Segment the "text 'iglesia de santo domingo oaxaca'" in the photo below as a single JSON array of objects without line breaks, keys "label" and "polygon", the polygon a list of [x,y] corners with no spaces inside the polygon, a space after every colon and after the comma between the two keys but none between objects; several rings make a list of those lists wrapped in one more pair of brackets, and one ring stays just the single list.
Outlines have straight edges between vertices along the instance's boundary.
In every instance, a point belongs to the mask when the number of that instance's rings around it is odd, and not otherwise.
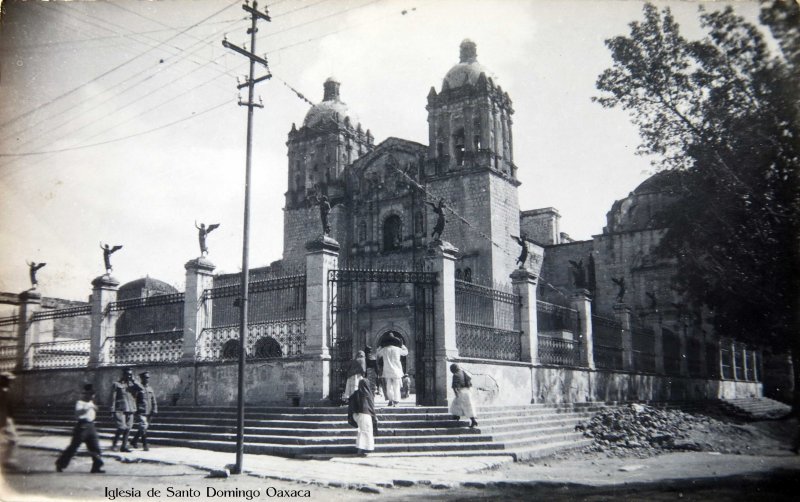
[{"label": "text 'iglesia de santo domingo oaxaca'", "polygon": [[[377,349],[390,334],[400,338],[410,351],[403,361],[417,404],[443,404],[452,398],[447,368],[454,361],[472,374],[478,401],[483,404],[688,399],[762,395],[762,352],[714,334],[709,313],[684,301],[670,286],[674,262],[651,254],[664,230],[654,227],[653,215],[671,199],[674,174],[656,174],[610,208],[607,226],[590,240],[573,241],[559,230],[559,214],[554,208],[520,209],[514,150],[512,100],[477,60],[476,44],[465,39],[460,48],[460,60],[427,95],[428,145],[391,137],[376,145],[370,130],[356,120],[340,97],[340,83],[330,78],[324,84],[324,96],[288,134],[288,188],[284,207],[283,259],[251,271],[247,344],[246,402],[256,404],[318,405],[341,401],[347,362],[367,346]],[[159,400],[169,404],[230,405],[236,400],[239,274],[215,275],[213,262],[204,256],[187,261],[184,293],[152,278],[139,279],[122,286],[109,273],[95,278],[89,303],[46,298],[34,289],[5,299],[15,310],[0,320],[1,327],[14,341],[1,348],[5,367],[16,369],[28,388],[39,389],[23,397],[36,406],[61,400],[84,382],[94,383],[101,399],[122,365],[147,367]]]}]

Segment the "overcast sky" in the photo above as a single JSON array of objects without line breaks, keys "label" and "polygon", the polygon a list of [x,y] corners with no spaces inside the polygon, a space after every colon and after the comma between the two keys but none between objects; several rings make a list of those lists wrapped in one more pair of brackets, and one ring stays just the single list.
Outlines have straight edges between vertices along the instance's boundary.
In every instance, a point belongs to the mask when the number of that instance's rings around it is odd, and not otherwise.
[{"label": "overcast sky", "polygon": [[[240,270],[241,260],[246,109],[237,105],[236,76],[246,74],[246,59],[221,47],[223,35],[239,46],[249,39],[241,1],[215,0],[16,2],[5,1],[0,39],[0,291],[19,292],[29,287],[26,260],[48,263],[38,274],[43,295],[85,300],[93,278],[104,273],[99,241],[125,247],[113,256],[114,275],[123,283],[149,274],[183,289],[185,262],[199,255],[194,221],[222,224],[209,238],[210,258],[222,273]],[[293,122],[301,124],[309,105],[289,90],[287,83],[316,103],[322,99],[322,81],[333,75],[341,82],[341,97],[379,143],[391,135],[427,144],[426,97],[432,85],[440,90],[443,76],[458,60],[460,42],[467,37],[477,42],[478,58],[512,99],[515,161],[519,169],[521,210],[552,206],[562,214],[562,230],[581,240],[602,232],[607,210],[653,172],[648,159],[633,155],[639,139],[624,112],[604,109],[590,100],[598,74],[612,63],[604,39],[628,32],[627,23],[642,17],[642,1],[334,0],[281,0],[269,3],[272,23],[260,23],[256,53],[267,55],[275,78],[256,87],[266,106],[255,113],[251,250],[251,266],[265,265],[281,257],[284,194],[287,182],[286,139]],[[668,2],[688,36],[697,37],[697,2]],[[738,12],[756,19],[757,2],[734,2]]]}]

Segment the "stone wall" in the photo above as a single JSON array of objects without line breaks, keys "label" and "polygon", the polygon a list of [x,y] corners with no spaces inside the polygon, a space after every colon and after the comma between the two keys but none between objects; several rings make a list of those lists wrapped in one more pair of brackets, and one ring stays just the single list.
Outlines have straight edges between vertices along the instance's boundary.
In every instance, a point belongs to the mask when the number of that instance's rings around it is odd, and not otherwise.
[{"label": "stone wall", "polygon": [[[133,368],[136,374],[146,370],[150,372],[152,385],[160,405],[235,406],[238,369],[236,362],[225,362],[137,367]],[[325,370],[323,361],[300,358],[285,358],[278,361],[248,362],[246,369],[246,404],[292,406],[292,396],[298,396],[300,405],[320,404],[327,395],[327,390],[319,388],[323,379],[317,376]],[[121,367],[103,367],[95,369],[34,370],[19,372],[12,389],[15,403],[23,407],[35,407],[72,405],[79,396],[82,385],[92,382],[97,392],[96,401],[102,408],[110,405],[111,384],[120,377]],[[303,375],[315,375],[315,378],[307,378]]]}]

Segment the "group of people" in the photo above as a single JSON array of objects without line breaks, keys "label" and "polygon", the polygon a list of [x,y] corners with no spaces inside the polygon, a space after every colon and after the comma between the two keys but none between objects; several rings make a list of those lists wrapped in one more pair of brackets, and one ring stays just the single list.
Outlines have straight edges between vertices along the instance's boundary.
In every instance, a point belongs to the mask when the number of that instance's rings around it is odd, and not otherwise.
[{"label": "group of people", "polygon": [[[389,407],[397,406],[401,398],[408,395],[409,378],[403,367],[401,357],[408,356],[408,350],[400,339],[391,334],[376,354],[376,360],[370,360],[368,354],[371,348],[367,346],[365,350],[359,351],[348,367],[345,392],[348,402],[348,424],[358,429],[356,444],[357,453],[361,456],[365,456],[374,450],[374,438],[378,430],[378,423],[373,396],[379,392],[382,386]],[[450,368],[452,375],[452,386],[455,396],[449,411],[458,421],[462,416],[470,418],[470,429],[478,426],[471,393],[472,382],[470,375],[456,364],[452,364]],[[372,386],[368,377],[368,370],[372,367],[378,368],[382,361],[382,371]]]},{"label": "group of people", "polygon": [[[148,451],[147,432],[153,416],[158,410],[155,393],[150,383],[150,374],[146,371],[139,374],[140,379],[137,383],[131,368],[125,368],[120,379],[112,384],[111,412],[116,428],[111,447],[112,451],[131,452],[130,447],[136,448],[140,440],[144,451]],[[69,464],[81,444],[85,444],[92,458],[91,473],[104,473],[98,434],[95,425],[98,409],[94,401],[96,393],[93,384],[85,384],[80,399],[76,401],[75,410],[77,422],[74,428],[70,444],[60,455],[56,461],[56,470],[61,473]],[[136,433],[129,443],[130,433],[134,423],[139,424]],[[121,438],[121,445],[117,451],[117,443]]]}]

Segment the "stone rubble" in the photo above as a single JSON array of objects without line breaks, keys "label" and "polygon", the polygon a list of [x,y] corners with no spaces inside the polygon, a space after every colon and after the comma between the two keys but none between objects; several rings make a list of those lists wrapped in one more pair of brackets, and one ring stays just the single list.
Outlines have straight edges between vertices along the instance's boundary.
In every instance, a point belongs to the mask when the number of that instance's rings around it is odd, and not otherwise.
[{"label": "stone rubble", "polygon": [[[593,416],[589,421],[576,426],[576,430],[583,432],[585,436],[594,440],[591,445],[582,450],[587,453],[593,452],[604,453],[610,457],[647,457],[668,451],[722,451],[730,453],[740,453],[745,449],[750,432],[739,426],[728,424],[704,415],[696,415],[673,409],[660,409],[638,404],[608,408]],[[726,441],[720,442],[719,437],[724,437]]]}]

